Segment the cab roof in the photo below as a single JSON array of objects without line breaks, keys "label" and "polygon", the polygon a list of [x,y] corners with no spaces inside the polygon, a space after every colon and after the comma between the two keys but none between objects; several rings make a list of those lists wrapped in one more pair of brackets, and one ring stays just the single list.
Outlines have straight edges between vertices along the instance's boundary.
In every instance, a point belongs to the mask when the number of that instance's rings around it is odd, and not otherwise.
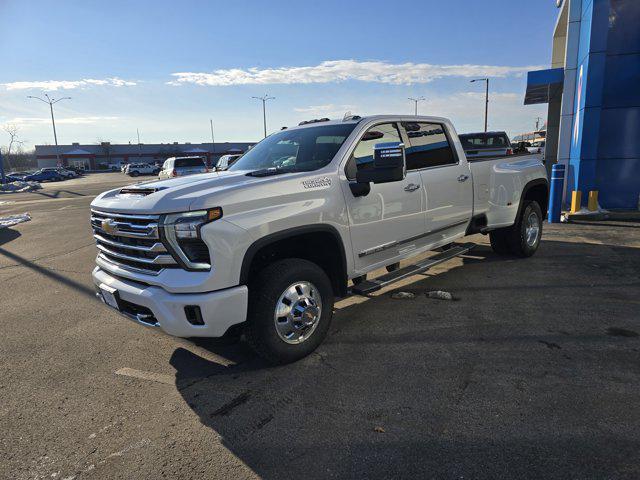
[{"label": "cab roof", "polygon": [[418,121],[441,123],[448,122],[448,119],[442,117],[428,116],[402,115],[388,115],[379,115],[363,116],[361,117],[356,115],[348,117],[342,120],[325,118],[308,120],[291,127],[283,127],[282,130],[287,129],[309,128],[312,127],[326,125],[353,124],[366,123],[378,121],[395,121],[420,122]]}]

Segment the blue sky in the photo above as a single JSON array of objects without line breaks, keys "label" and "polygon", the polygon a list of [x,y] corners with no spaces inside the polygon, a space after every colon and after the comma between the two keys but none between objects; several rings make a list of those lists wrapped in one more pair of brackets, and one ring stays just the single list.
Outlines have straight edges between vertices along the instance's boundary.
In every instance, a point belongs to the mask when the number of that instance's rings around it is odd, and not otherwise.
[{"label": "blue sky", "polygon": [[[26,147],[53,142],[47,105],[25,97],[47,92],[54,97],[69,96],[73,99],[55,105],[59,142],[135,141],[138,127],[143,142],[210,141],[209,118],[214,118],[216,141],[252,141],[262,137],[261,104],[250,97],[269,94],[277,99],[268,103],[269,131],[319,116],[340,117],[348,110],[356,114],[411,113],[414,107],[406,97],[425,96],[427,100],[420,104],[420,113],[452,117],[459,132],[483,128],[483,84],[468,82],[475,76],[491,76],[490,128],[516,133],[534,128],[536,116],[546,116],[546,106],[522,106],[527,70],[549,65],[552,32],[557,12],[554,0],[493,0],[423,1],[412,4],[383,1],[203,1],[90,1],[0,0],[0,65],[0,124],[17,124]],[[7,144],[7,136],[0,131],[0,145]]]}]

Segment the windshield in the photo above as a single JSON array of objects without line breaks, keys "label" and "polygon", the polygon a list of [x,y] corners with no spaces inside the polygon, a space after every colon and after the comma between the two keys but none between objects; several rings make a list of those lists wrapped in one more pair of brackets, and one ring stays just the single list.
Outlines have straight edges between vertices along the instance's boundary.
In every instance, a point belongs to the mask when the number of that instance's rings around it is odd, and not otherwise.
[{"label": "windshield", "polygon": [[318,126],[292,130],[283,130],[266,138],[242,156],[229,170],[234,171],[248,170],[252,171],[268,169],[285,169],[289,171],[312,171],[326,166],[333,158],[346,139],[355,127],[355,123]]}]

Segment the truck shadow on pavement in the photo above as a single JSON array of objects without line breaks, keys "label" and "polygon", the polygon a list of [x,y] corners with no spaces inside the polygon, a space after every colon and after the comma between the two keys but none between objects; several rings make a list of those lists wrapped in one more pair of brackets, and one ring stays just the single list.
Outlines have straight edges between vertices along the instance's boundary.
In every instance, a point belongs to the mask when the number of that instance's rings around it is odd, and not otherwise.
[{"label": "truck shadow on pavement", "polygon": [[[16,254],[8,251],[4,248],[0,248],[0,255],[16,263],[3,268],[15,266],[20,266],[25,267],[34,272],[40,274],[65,286],[71,288],[88,297],[92,300],[96,301],[96,292],[87,286],[51,269],[51,268],[39,265],[33,261]],[[0,245],[3,245],[3,236],[0,234]]]},{"label": "truck shadow on pavement", "polygon": [[66,194],[73,197],[83,197],[88,195],[76,192],[69,190],[64,189],[62,190],[57,190],[50,192],[39,191],[37,190],[29,193],[32,193],[49,198],[55,199],[56,198],[61,198],[61,194]]},{"label": "truck shadow on pavement", "polygon": [[12,228],[3,228],[5,229],[0,229],[0,246],[10,242],[21,236],[21,234],[19,231],[11,229]]},{"label": "truck shadow on pavement", "polygon": [[[221,435],[224,445],[261,478],[380,478],[637,478],[640,474],[640,339],[632,335],[614,336],[606,330],[614,327],[634,333],[639,329],[637,317],[640,262],[640,248],[564,242],[545,241],[535,258],[520,260],[495,256],[488,247],[479,247],[455,267],[447,267],[399,289],[415,293],[414,299],[392,299],[388,293],[337,310],[330,334],[318,351],[297,363],[281,367],[266,366],[243,345],[211,347],[212,351],[235,362],[235,366],[222,366],[182,348],[174,350],[170,363],[176,369],[176,388],[204,425]],[[459,301],[452,302],[430,299],[424,293],[438,289],[450,291]]]}]

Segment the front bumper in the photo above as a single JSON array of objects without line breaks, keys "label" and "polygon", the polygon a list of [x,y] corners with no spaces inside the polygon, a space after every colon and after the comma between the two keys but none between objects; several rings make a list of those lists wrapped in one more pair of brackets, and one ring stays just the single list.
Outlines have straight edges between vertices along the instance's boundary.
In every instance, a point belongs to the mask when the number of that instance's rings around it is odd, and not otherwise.
[{"label": "front bumper", "polygon": [[[144,325],[158,327],[169,335],[180,337],[221,337],[233,325],[244,322],[246,318],[248,301],[248,290],[245,285],[207,293],[183,294],[170,293],[159,287],[146,285],[115,277],[96,266],[92,273],[93,282],[99,290],[101,285],[116,290],[120,301],[120,313]],[[186,319],[185,306],[199,306],[204,325],[193,325]]]}]

